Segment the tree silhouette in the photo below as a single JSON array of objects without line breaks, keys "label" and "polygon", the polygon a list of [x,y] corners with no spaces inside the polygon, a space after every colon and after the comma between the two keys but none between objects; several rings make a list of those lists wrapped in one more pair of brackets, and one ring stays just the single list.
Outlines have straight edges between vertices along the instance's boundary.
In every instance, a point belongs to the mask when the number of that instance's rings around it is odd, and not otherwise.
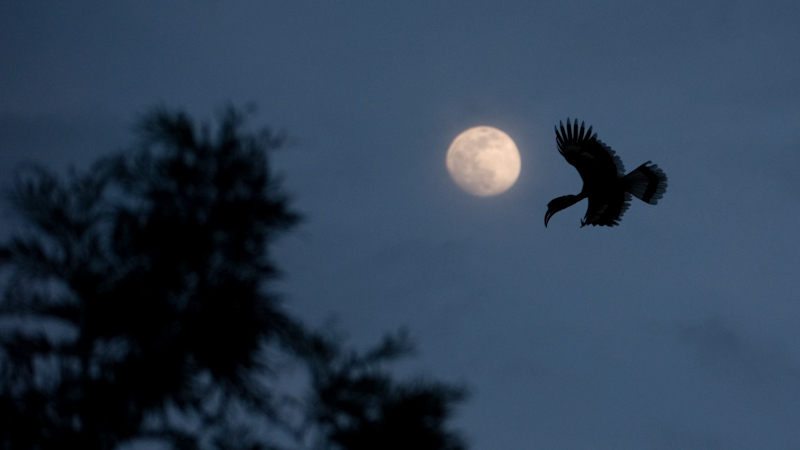
[{"label": "tree silhouette", "polygon": [[395,382],[383,368],[385,363],[408,354],[415,349],[404,332],[387,335],[379,345],[363,354],[352,351],[345,351],[335,339],[317,334],[312,337],[310,362],[314,399],[311,413],[313,421],[322,429],[323,440],[336,448],[351,450],[390,449],[441,450],[462,450],[466,448],[463,439],[458,434],[445,430],[444,426],[454,404],[464,399],[467,393],[464,388],[424,379],[417,379],[402,383]]},{"label": "tree silhouette", "polygon": [[[366,366],[402,355],[384,344],[374,355],[352,357],[342,366],[339,343],[310,331],[284,311],[271,286],[278,273],[268,254],[270,244],[299,221],[269,164],[269,152],[281,146],[282,138],[266,129],[248,131],[245,116],[230,107],[221,117],[216,130],[196,126],[186,114],[159,109],[144,117],[138,130],[141,139],[131,151],[101,159],[87,173],[70,172],[65,180],[35,165],[20,173],[10,199],[28,226],[0,247],[0,273],[3,290],[0,308],[0,449],[110,449],[138,439],[153,439],[178,449],[213,448],[275,448],[289,438],[303,439],[286,414],[288,404],[300,405],[304,416],[324,430],[322,444],[355,450],[374,440],[375,424],[408,424],[415,413],[442,445],[410,447],[456,449],[457,435],[443,428],[450,404],[461,399],[463,391],[437,383],[410,385],[396,382],[386,373],[371,379]],[[276,352],[296,359],[308,368],[312,381],[307,403],[289,402],[291,395],[280,390],[275,380],[282,374]],[[380,405],[381,419],[340,426],[333,418],[351,413],[345,398],[354,398]],[[364,392],[362,380],[378,380],[381,388]]]}]

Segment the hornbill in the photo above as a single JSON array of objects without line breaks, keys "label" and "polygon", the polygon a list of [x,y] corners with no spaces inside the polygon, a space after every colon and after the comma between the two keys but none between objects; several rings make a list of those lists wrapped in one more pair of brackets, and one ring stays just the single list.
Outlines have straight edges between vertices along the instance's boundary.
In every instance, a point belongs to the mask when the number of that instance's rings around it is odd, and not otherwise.
[{"label": "hornbill", "polygon": [[622,161],[609,146],[598,140],[591,127],[585,130],[583,121],[578,129],[577,118],[572,126],[568,118],[566,128],[561,121],[556,129],[556,139],[559,151],[569,163],[577,169],[583,181],[583,187],[579,195],[567,195],[553,199],[548,205],[548,210],[545,216],[545,227],[555,213],[568,207],[588,197],[588,207],[585,217],[581,221],[581,227],[588,225],[615,226],[630,205],[631,194],[647,203],[654,205],[661,199],[667,188],[667,177],[658,166],[648,161],[626,175]]}]

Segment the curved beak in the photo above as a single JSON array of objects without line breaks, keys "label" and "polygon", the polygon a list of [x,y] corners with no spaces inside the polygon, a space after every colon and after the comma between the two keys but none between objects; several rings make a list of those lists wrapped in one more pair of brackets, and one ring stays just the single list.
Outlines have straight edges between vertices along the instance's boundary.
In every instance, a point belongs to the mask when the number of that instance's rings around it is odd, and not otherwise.
[{"label": "curved beak", "polygon": [[545,223],[545,227],[547,227],[549,221],[552,217],[558,210],[555,210],[551,208],[549,208],[545,216],[544,223]]},{"label": "curved beak", "polygon": [[564,209],[574,204],[579,201],[584,197],[580,195],[568,195],[560,197],[554,199],[548,203],[548,210],[545,216],[545,226],[547,227],[549,221],[555,213]]}]

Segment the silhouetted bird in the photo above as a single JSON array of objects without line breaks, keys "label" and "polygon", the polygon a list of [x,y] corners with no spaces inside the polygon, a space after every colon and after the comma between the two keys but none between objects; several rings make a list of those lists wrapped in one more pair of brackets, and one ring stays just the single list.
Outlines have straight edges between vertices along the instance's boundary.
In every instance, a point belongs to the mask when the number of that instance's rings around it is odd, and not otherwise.
[{"label": "silhouetted bird", "polygon": [[626,175],[622,161],[609,146],[598,140],[590,127],[585,131],[583,122],[578,129],[577,118],[572,126],[567,118],[566,130],[562,122],[556,129],[557,142],[559,151],[569,163],[577,169],[584,183],[581,192],[577,195],[566,195],[552,200],[548,205],[548,210],[545,217],[545,227],[555,213],[568,207],[588,197],[588,207],[585,217],[581,221],[581,227],[588,225],[615,226],[630,205],[630,195],[634,196],[649,204],[655,204],[662,198],[667,186],[667,177],[658,166],[648,161]]}]

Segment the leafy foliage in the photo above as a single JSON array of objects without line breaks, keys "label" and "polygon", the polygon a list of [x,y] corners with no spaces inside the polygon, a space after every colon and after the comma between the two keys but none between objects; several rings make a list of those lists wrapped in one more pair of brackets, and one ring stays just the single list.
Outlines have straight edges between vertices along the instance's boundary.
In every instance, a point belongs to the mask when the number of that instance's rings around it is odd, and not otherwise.
[{"label": "leafy foliage", "polygon": [[10,200],[29,227],[0,247],[3,295],[0,305],[0,418],[0,449],[109,449],[137,439],[157,440],[179,449],[277,448],[278,442],[303,438],[285,415],[289,397],[273,383],[282,370],[273,355],[276,351],[300,361],[312,375],[310,402],[302,404],[303,414],[323,429],[324,442],[358,450],[407,429],[422,430],[415,436],[434,443],[429,436],[442,436],[437,447],[408,444],[414,448],[457,449],[442,426],[450,404],[461,399],[462,391],[439,384],[401,384],[371,367],[404,354],[400,342],[390,339],[368,355],[342,357],[339,344],[310,332],[286,313],[270,288],[279,273],[269,256],[270,244],[299,221],[269,164],[269,152],[281,146],[282,139],[266,129],[251,131],[245,128],[245,116],[228,108],[213,134],[208,126],[197,127],[187,115],[158,109],[143,118],[139,130],[141,139],[133,150],[100,160],[86,173],[71,172],[64,180],[35,165],[20,173]]},{"label": "leafy foliage", "polygon": [[452,405],[465,399],[466,389],[420,378],[399,384],[382,368],[385,364],[413,351],[413,346],[404,332],[385,337],[382,343],[364,354],[344,350],[333,338],[316,335],[312,338],[312,353],[310,361],[314,397],[313,421],[322,428],[324,440],[335,448],[351,450],[384,449],[462,450],[466,447],[460,435],[444,430],[445,421],[451,413]]}]

